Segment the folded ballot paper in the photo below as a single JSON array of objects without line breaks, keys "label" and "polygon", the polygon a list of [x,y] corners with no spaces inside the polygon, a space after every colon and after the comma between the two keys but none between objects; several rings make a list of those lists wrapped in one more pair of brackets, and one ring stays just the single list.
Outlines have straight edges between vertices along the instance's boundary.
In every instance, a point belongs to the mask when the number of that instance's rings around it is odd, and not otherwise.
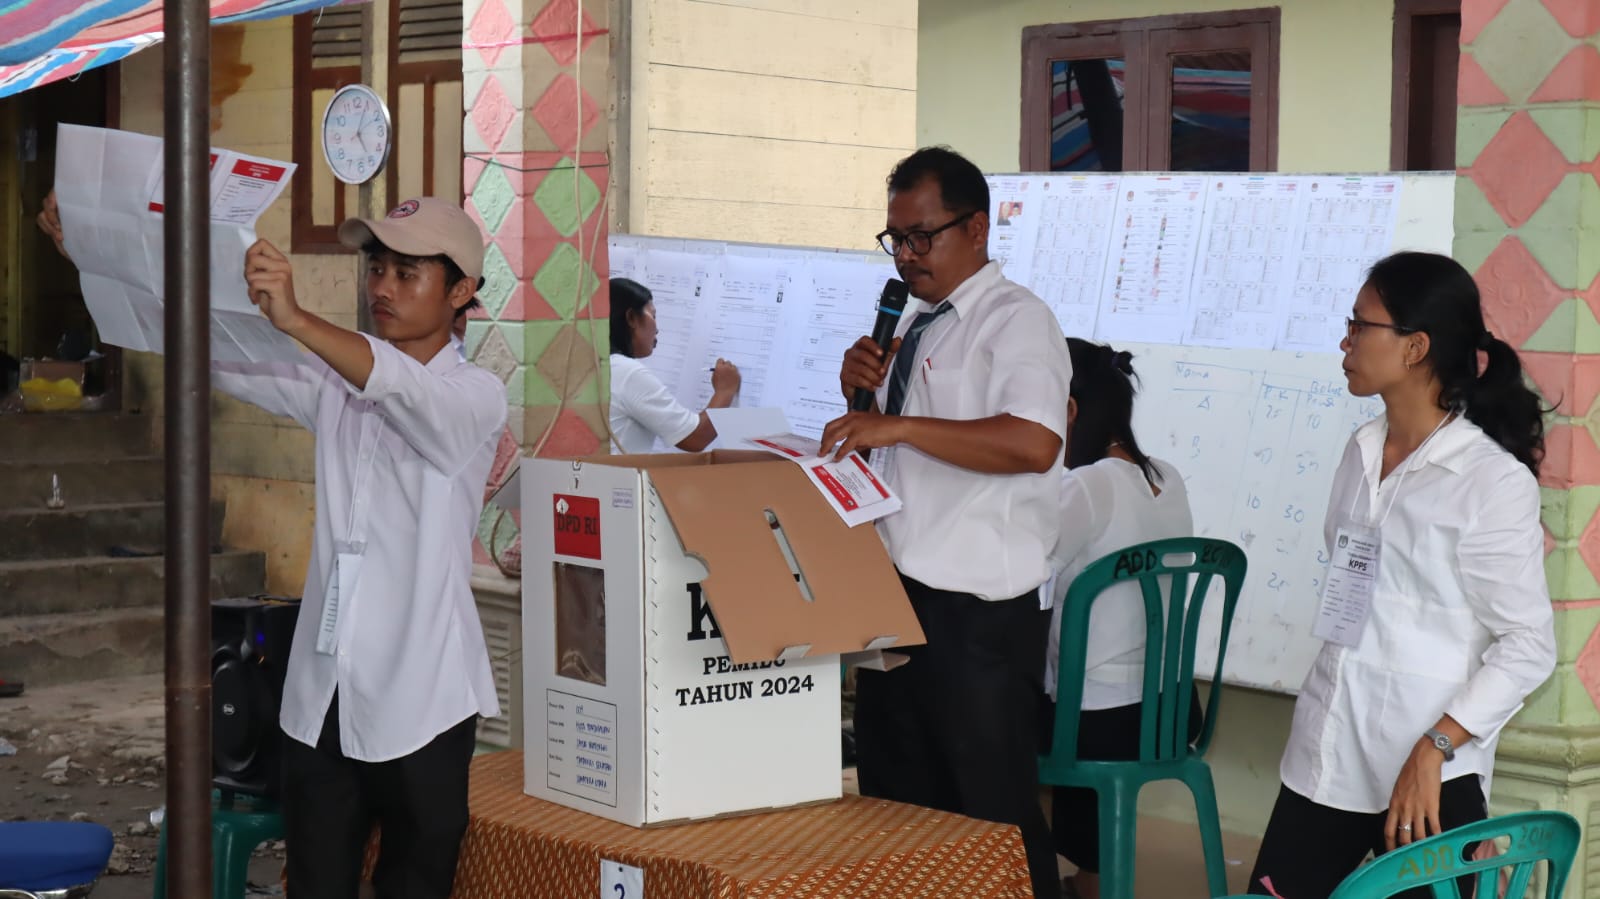
[{"label": "folded ballot paper", "polygon": [[851,527],[875,520],[900,510],[902,502],[856,452],[838,461],[822,456],[819,441],[789,432],[745,439],[748,445],[790,460],[798,464],[837,514]]},{"label": "folded ballot paper", "polygon": [[[151,136],[101,128],[60,125],[55,186],[68,252],[79,270],[83,295],[103,342],[135,350],[163,353],[164,239],[163,140]],[[295,165],[214,148],[211,153],[210,306],[212,360],[222,362],[294,361],[302,357],[296,343],[271,325],[250,302],[243,273],[245,252],[256,239],[253,224],[288,184]]]}]

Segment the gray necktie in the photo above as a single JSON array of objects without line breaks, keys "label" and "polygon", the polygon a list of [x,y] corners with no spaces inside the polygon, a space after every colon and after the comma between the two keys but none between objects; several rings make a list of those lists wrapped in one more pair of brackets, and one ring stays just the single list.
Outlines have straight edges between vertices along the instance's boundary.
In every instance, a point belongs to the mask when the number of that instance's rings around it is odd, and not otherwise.
[{"label": "gray necktie", "polygon": [[902,338],[901,346],[894,359],[891,372],[889,389],[886,398],[885,414],[898,416],[902,409],[915,361],[916,353],[923,333],[937,318],[954,307],[947,301],[941,303],[933,309],[918,314]]}]

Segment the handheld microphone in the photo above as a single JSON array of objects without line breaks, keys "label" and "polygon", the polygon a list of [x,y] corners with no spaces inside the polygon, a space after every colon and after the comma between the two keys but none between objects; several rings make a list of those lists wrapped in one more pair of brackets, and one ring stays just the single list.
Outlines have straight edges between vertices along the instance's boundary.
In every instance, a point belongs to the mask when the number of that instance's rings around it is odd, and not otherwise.
[{"label": "handheld microphone", "polygon": [[[886,282],[877,306],[877,314],[871,338],[886,353],[892,342],[894,333],[907,302],[908,288],[904,281],[891,277]],[[858,388],[850,404],[850,411],[870,411],[874,398],[874,391],[864,388]]]}]

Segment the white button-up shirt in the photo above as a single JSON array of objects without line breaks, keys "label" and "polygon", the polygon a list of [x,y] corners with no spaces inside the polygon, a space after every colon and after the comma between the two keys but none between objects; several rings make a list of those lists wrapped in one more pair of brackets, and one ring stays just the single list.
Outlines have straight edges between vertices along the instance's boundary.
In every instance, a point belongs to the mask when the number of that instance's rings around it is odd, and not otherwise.
[{"label": "white button-up shirt", "polygon": [[[407,755],[473,714],[500,714],[489,657],[470,587],[471,547],[497,442],[507,418],[505,386],[492,374],[467,362],[453,340],[424,366],[388,344],[368,336],[375,362],[364,391],[354,387],[314,355],[301,364],[213,365],[213,385],[228,394],[299,422],[316,435],[316,511],[313,543],[279,719],[288,737],[315,746],[336,688],[342,751],[350,758],[377,763]],[[357,583],[340,597],[334,653],[317,652],[317,636],[338,546],[353,542],[366,545]]]},{"label": "white button-up shirt", "polygon": [[[902,510],[879,520],[879,531],[895,564],[903,574],[936,589],[974,594],[986,600],[1009,600],[1043,584],[1051,574],[1047,558],[1056,541],[1059,526],[1060,452],[1053,468],[1045,472],[1002,475],[979,473],[939,460],[906,444],[882,452],[883,476],[903,501]],[[948,295],[954,310],[941,316],[921,334],[901,414],[956,420],[980,419],[1006,414],[1041,424],[1059,436],[1064,436],[1071,372],[1070,357],[1057,320],[1048,306],[1024,287],[1004,278],[997,262],[990,262]],[[918,313],[933,308],[920,300],[903,315],[898,330],[902,335]],[[880,408],[886,403],[888,377],[878,394]]]},{"label": "white button-up shirt", "polygon": [[1553,671],[1556,655],[1552,609],[1545,578],[1538,484],[1531,472],[1464,417],[1451,421],[1379,483],[1387,421],[1381,417],[1361,427],[1349,443],[1334,479],[1324,531],[1330,551],[1337,529],[1348,517],[1363,525],[1382,519],[1379,569],[1370,616],[1355,648],[1325,643],[1300,691],[1280,774],[1286,787],[1322,805],[1356,813],[1386,810],[1396,780],[1416,741],[1446,713],[1474,736],[1443,768],[1443,779],[1479,774],[1487,797],[1499,732],[1527,698]]},{"label": "white button-up shirt", "polygon": [[623,453],[650,453],[658,437],[669,447],[676,446],[699,427],[699,415],[678,402],[657,375],[640,360],[618,353],[610,355],[611,368],[609,417],[615,451]]},{"label": "white button-up shirt", "polygon": [[[1062,602],[1074,579],[1093,562],[1133,545],[1149,541],[1195,535],[1185,483],[1172,465],[1152,459],[1161,492],[1157,496],[1141,467],[1120,458],[1106,457],[1095,463],[1062,472],[1061,532],[1050,562],[1055,571],[1043,598],[1054,605],[1047,650],[1045,690],[1052,699],[1057,697]],[[1127,581],[1106,589],[1091,606],[1083,693],[1081,708],[1092,710],[1115,708],[1142,702],[1147,627],[1142,589],[1137,581]]]}]

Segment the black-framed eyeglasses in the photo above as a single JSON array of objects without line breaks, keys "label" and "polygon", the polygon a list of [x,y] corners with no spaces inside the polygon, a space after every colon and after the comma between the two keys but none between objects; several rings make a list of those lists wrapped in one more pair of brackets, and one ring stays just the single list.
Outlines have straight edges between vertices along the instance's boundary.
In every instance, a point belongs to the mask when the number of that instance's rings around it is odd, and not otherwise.
[{"label": "black-framed eyeglasses", "polygon": [[1389,330],[1400,336],[1416,333],[1417,329],[1389,323],[1380,323],[1352,317],[1346,317],[1347,337],[1352,340],[1356,339],[1365,328],[1377,328]]},{"label": "black-framed eyeglasses", "polygon": [[902,247],[909,247],[912,253],[919,256],[930,253],[935,236],[946,230],[957,226],[976,214],[979,210],[972,210],[932,230],[914,230],[901,234],[887,229],[876,235],[876,239],[883,250],[891,256],[896,256]]}]

